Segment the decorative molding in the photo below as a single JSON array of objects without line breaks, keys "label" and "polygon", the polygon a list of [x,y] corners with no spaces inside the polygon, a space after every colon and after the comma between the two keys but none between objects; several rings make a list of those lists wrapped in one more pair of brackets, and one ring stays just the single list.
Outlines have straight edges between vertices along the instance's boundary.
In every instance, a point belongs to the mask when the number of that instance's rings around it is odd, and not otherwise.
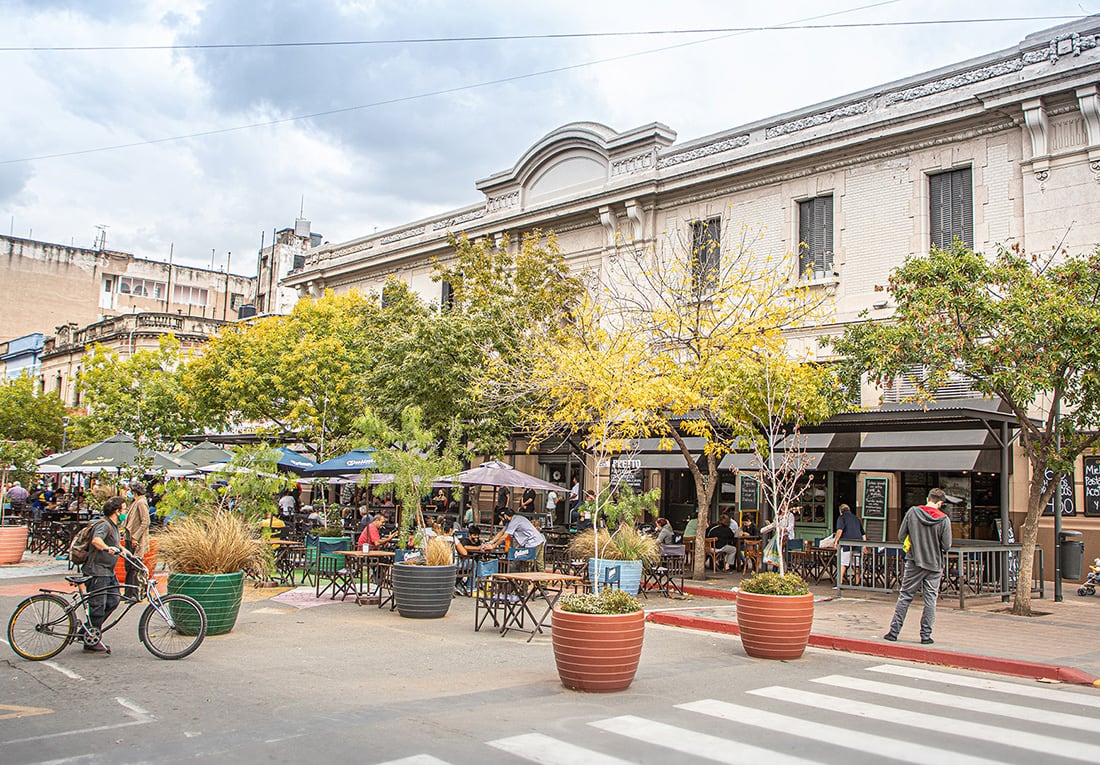
[{"label": "decorative molding", "polygon": [[516,190],[501,195],[496,197],[487,197],[485,209],[487,213],[493,213],[519,206],[520,192]]},{"label": "decorative molding", "polygon": [[1031,141],[1033,158],[1039,159],[1049,155],[1049,123],[1046,110],[1041,99],[1033,99],[1022,104],[1025,122]]},{"label": "decorative molding", "polygon": [[652,169],[656,162],[655,150],[650,150],[643,153],[628,157],[616,160],[611,163],[610,173],[612,177],[623,175],[627,175]]},{"label": "decorative molding", "polygon": [[718,141],[690,150],[663,156],[657,161],[657,168],[663,168],[668,167],[749,145],[749,135],[743,135],[734,138]]},{"label": "decorative molding", "polygon": [[470,211],[464,214],[447,219],[434,222],[431,225],[431,230],[436,231],[450,229],[470,221],[479,219],[485,216],[488,212],[486,206],[477,210]]},{"label": "decorative molding", "polygon": [[603,206],[598,209],[599,219],[601,224],[605,230],[608,247],[615,247],[617,235],[617,217],[613,212],[609,206]]},{"label": "decorative molding", "polygon": [[825,112],[815,114],[785,123],[767,128],[764,136],[769,139],[792,133],[831,122],[837,119],[871,112],[873,105],[873,101],[867,100],[850,104]]},{"label": "decorative molding", "polygon": [[644,239],[645,223],[645,215],[641,204],[636,200],[628,200],[625,205],[627,216],[631,223],[632,229],[632,237],[635,242]]},{"label": "decorative molding", "polygon": [[1053,64],[1057,63],[1060,58],[1067,55],[1078,56],[1085,50],[1097,47],[1098,41],[1098,35],[1084,35],[1075,32],[1060,35],[1053,39],[1047,47],[1025,53],[1022,57],[1023,63],[1029,65],[1049,61]]},{"label": "decorative molding", "polygon": [[421,235],[426,233],[427,227],[423,225],[416,227],[393,233],[383,237],[379,240],[381,244],[388,244]]},{"label": "decorative molding", "polygon": [[888,106],[896,103],[910,101],[1008,74],[1020,71],[1024,65],[1023,59],[1015,58],[994,64],[904,90],[886,94],[884,104]]}]

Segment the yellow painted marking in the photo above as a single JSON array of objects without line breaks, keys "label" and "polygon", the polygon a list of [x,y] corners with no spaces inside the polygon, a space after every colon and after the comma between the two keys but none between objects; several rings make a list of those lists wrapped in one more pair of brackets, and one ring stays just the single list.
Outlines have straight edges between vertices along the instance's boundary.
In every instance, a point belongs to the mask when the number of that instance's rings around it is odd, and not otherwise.
[{"label": "yellow painted marking", "polygon": [[0,704],[0,720],[13,719],[53,713],[53,709]]}]

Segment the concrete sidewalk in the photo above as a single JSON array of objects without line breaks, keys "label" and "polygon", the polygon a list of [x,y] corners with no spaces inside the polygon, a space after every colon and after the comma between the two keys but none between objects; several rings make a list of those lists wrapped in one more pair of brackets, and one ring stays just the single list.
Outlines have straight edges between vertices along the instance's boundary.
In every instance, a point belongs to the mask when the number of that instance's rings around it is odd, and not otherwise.
[{"label": "concrete sidewalk", "polygon": [[[1029,677],[1100,686],[1100,597],[1078,597],[1075,587],[1065,587],[1065,600],[1059,604],[1050,599],[1033,601],[1033,610],[1040,615],[1027,618],[1004,612],[1010,605],[994,598],[970,599],[965,610],[958,609],[958,600],[940,599],[932,646],[921,645],[918,636],[921,605],[919,597],[911,607],[898,643],[883,641],[897,599],[893,596],[865,594],[836,597],[836,591],[824,585],[812,586],[815,596],[815,614],[810,646]],[[690,599],[665,601],[662,596],[648,596],[649,621],[689,628],[736,634],[735,590],[739,575],[719,575],[705,581],[685,583]]]}]

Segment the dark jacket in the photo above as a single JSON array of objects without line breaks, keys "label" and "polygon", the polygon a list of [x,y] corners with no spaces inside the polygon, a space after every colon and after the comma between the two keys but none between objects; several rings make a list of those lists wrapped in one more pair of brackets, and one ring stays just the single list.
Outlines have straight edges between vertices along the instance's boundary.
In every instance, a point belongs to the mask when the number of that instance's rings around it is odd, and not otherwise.
[{"label": "dark jacket", "polygon": [[950,519],[946,514],[932,506],[913,506],[908,510],[899,527],[898,538],[903,541],[908,535],[911,546],[907,556],[919,567],[931,571],[943,570],[945,553],[950,549],[952,540]]}]

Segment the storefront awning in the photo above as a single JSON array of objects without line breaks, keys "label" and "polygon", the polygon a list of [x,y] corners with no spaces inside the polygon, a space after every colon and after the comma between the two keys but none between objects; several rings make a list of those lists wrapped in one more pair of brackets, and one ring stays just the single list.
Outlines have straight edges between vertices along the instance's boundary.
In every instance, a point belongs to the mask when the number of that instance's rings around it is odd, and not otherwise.
[{"label": "storefront awning", "polygon": [[912,431],[908,432],[890,431],[866,433],[850,467],[851,471],[932,471],[955,472],[979,470],[993,472],[1000,472],[999,447],[991,434],[984,430],[969,430]]},{"label": "storefront awning", "polygon": [[[813,433],[799,436],[800,443],[793,437],[786,438],[776,447],[777,457],[783,459],[780,455],[790,449],[800,449],[805,451],[801,459],[803,470],[827,469],[832,470],[846,470],[851,454],[846,452],[836,451],[838,445],[833,443],[837,437],[830,433]],[[756,471],[760,469],[759,462],[753,454],[742,452],[726,454],[719,466],[719,470],[736,471]],[[833,466],[822,467],[822,463],[828,460]],[[845,459],[835,459],[843,455]]]},{"label": "storefront awning", "polygon": [[[664,440],[657,438],[646,438],[633,441],[630,450],[623,453],[622,457],[638,460],[642,469],[663,469],[682,470],[688,468],[688,464],[682,453],[671,440]],[[684,439],[695,461],[699,461],[705,447],[705,440],[701,438],[691,437]],[[662,443],[666,448],[662,449]]]}]

